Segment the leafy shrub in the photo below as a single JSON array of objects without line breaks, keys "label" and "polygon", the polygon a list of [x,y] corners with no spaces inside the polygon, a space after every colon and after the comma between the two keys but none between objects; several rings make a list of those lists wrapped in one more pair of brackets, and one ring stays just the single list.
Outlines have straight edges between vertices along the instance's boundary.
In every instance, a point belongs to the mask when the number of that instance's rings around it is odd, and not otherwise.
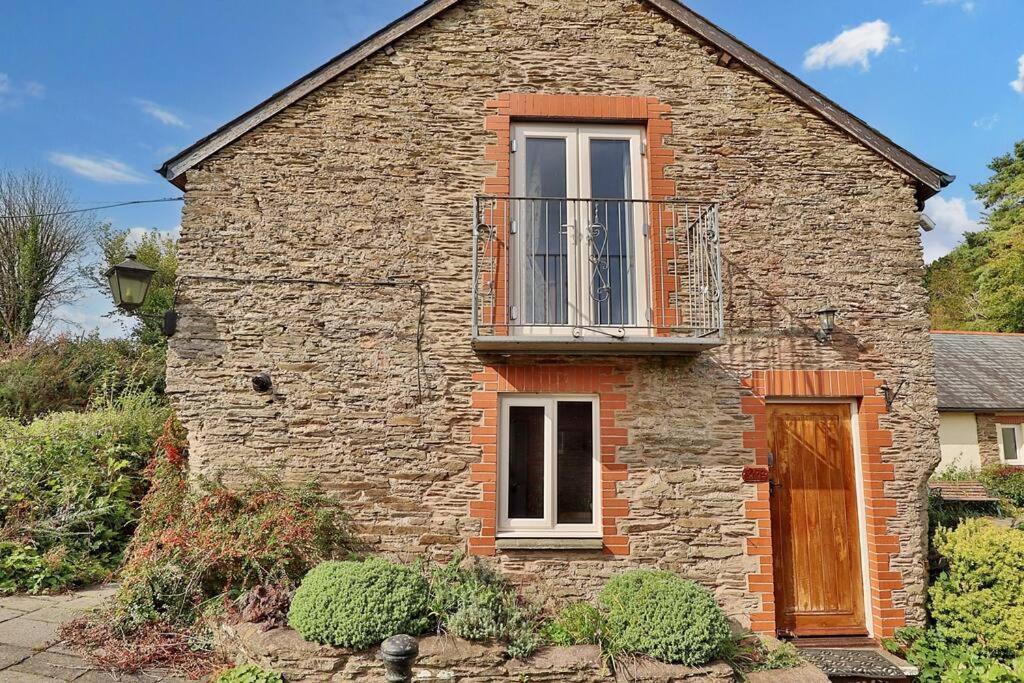
[{"label": "leafy shrub", "polygon": [[728,639],[717,653],[717,657],[728,663],[737,671],[741,673],[787,669],[799,667],[804,662],[797,649],[792,643],[776,642],[775,647],[771,648],[757,635],[748,632]]},{"label": "leafy shrub", "polygon": [[513,658],[524,659],[534,652],[543,641],[531,608],[520,600],[516,591],[501,577],[478,562],[463,567],[463,555],[457,555],[448,563],[429,572],[429,612],[438,630],[470,640],[498,640],[507,643],[507,653]]},{"label": "leafy shrub", "polygon": [[992,492],[1018,508],[1024,508],[1024,468],[1018,467],[995,467],[982,470],[981,479]]},{"label": "leafy shrub", "polygon": [[947,641],[935,631],[918,628],[897,629],[894,638],[884,642],[886,649],[904,658],[920,670],[918,681],[922,683],[973,683],[977,681],[986,681],[994,683],[1011,683],[1024,680],[1024,657],[1015,659],[1005,664],[995,659],[986,656],[976,648]]},{"label": "leafy shrub", "polygon": [[930,590],[931,612],[937,635],[949,643],[969,646],[990,657],[1013,657],[1024,651],[1024,531],[1001,527],[984,520],[967,520],[954,530],[939,529],[935,535],[935,547],[948,561],[948,569],[941,574]]},{"label": "leafy shrub", "polygon": [[723,613],[707,590],[668,571],[633,570],[609,579],[598,599],[606,611],[608,628],[616,649],[625,653],[645,654],[665,662],[698,665],[708,662],[718,653],[730,636],[730,629]]},{"label": "leafy shrub", "polygon": [[48,413],[62,411],[82,411],[99,398],[114,399],[126,393],[139,393],[150,389],[159,396],[164,390],[165,351],[144,345],[128,340],[103,340],[94,335],[77,339],[61,337],[49,342],[40,341],[5,350],[0,357],[0,416],[26,422]]},{"label": "leafy shrub", "polygon": [[210,643],[209,617],[254,587],[267,586],[269,591],[251,605],[243,598],[240,607],[261,611],[271,620],[284,597],[312,565],[350,553],[351,540],[344,530],[344,517],[339,506],[311,485],[294,487],[269,478],[254,476],[239,489],[229,489],[219,482],[201,480],[191,487],[186,480],[185,432],[175,422],[169,422],[146,473],[152,484],[142,503],[142,515],[121,571],[121,585],[111,606],[63,625],[59,633],[63,641],[87,655],[103,669],[130,672],[153,667],[174,668],[196,679],[216,668],[217,660]]},{"label": "leafy shrub", "polygon": [[265,670],[255,665],[250,664],[235,667],[222,672],[214,679],[214,683],[284,683],[283,677],[278,673]]},{"label": "leafy shrub", "polygon": [[601,645],[605,631],[605,621],[604,616],[594,605],[584,602],[576,602],[568,605],[562,609],[556,618],[545,625],[543,632],[546,640],[555,646],[569,646],[590,644]]},{"label": "leafy shrub", "polygon": [[0,593],[55,591],[100,580],[118,566],[138,518],[138,504],[146,487],[142,472],[169,411],[150,393],[129,394],[86,413],[55,413],[24,426],[12,421],[0,422]]},{"label": "leafy shrub", "polygon": [[157,621],[189,627],[200,615],[205,604],[235,598],[255,586],[276,584],[293,585],[314,565],[349,553],[353,543],[344,529],[345,518],[338,504],[321,493],[315,485],[288,486],[271,477],[254,474],[239,488],[229,488],[218,481],[198,480],[190,487],[186,481],[185,458],[179,445],[163,442],[165,452],[150,465],[151,487],[142,503],[143,515],[120,574],[121,586],[117,595],[118,619],[127,625]]},{"label": "leafy shrub", "polygon": [[428,628],[427,582],[418,571],[373,556],[362,561],[328,562],[320,564],[306,575],[295,594],[289,613],[289,625],[308,640],[331,645],[365,649],[399,633],[419,634]]}]

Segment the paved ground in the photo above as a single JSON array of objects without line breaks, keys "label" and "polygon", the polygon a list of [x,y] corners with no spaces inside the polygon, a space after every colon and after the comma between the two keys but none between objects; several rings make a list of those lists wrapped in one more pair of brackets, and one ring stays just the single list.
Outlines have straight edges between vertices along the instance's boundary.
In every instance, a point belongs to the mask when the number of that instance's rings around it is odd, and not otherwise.
[{"label": "paved ground", "polygon": [[92,668],[86,661],[69,650],[53,643],[59,625],[97,607],[114,592],[111,587],[99,587],[59,596],[22,596],[0,597],[0,683],[50,683],[73,680],[77,683],[112,683],[117,680],[126,683],[147,683],[183,681],[160,671],[129,676],[118,676]]}]

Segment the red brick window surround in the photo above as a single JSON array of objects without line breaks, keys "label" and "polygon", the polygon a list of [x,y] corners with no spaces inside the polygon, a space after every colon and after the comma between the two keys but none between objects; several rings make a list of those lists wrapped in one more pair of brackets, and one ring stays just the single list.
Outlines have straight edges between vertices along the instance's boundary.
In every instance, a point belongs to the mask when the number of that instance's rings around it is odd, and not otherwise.
[{"label": "red brick window surround", "polygon": [[[892,447],[892,432],[879,427],[879,416],[888,413],[885,397],[879,389],[883,384],[871,371],[756,370],[743,384],[751,393],[741,398],[742,412],[752,419],[752,428],[743,433],[743,447],[753,450],[757,466],[767,468],[769,463],[769,445],[766,403],[773,399],[827,399],[856,400],[864,496],[867,548],[868,583],[870,587],[870,602],[865,608],[870,609],[875,638],[891,637],[896,629],[906,625],[906,611],[895,606],[892,592],[904,590],[903,575],[891,567],[892,558],[900,551],[899,537],[888,532],[888,524],[897,512],[897,501],[886,495],[885,484],[895,479],[894,466],[885,462],[884,450]],[[747,539],[746,555],[758,558],[759,570],[747,576],[750,593],[761,597],[761,610],[751,616],[751,628],[755,632],[774,635],[776,630],[770,498],[768,483],[756,483],[755,497],[746,502],[746,516],[757,523],[757,534]]]},{"label": "red brick window surround", "polygon": [[492,555],[496,553],[498,502],[499,413],[501,395],[518,393],[572,395],[595,395],[599,397],[600,442],[597,446],[600,454],[601,506],[599,510],[604,552],[616,555],[629,555],[629,540],[618,531],[618,521],[628,516],[629,502],[618,495],[617,484],[627,478],[627,465],[617,462],[616,455],[619,447],[628,444],[628,430],[619,424],[618,415],[627,408],[628,379],[624,373],[610,366],[582,365],[488,366],[472,377],[482,387],[472,395],[472,407],[482,412],[481,424],[472,428],[471,442],[482,450],[481,462],[471,464],[471,481],[481,485],[481,498],[469,503],[469,516],[480,521],[480,534],[469,539],[469,553],[477,555]]},{"label": "red brick window surround", "polygon": [[[666,177],[666,168],[675,163],[675,152],[665,144],[665,138],[673,133],[673,121],[663,117],[671,112],[671,107],[652,97],[605,96],[551,94],[503,93],[486,102],[485,107],[496,112],[485,117],[485,128],[496,136],[496,140],[484,150],[485,159],[496,163],[495,175],[484,180],[484,193],[501,197],[511,196],[511,140],[512,126],[516,120],[643,124],[646,132],[647,199],[656,201],[674,198],[676,190],[675,182]],[[664,283],[670,281],[672,251],[663,227],[672,223],[672,215],[650,217],[650,275],[653,325],[661,335],[669,334],[671,326],[678,323],[667,304],[672,292]],[[487,255],[496,259],[497,266],[493,274],[493,282],[483,283],[495,293],[493,305],[482,311],[484,319],[491,321],[500,335],[507,331],[508,294],[505,290],[507,260],[508,228],[501,217],[496,217],[495,253]],[[652,204],[652,211],[659,211],[662,205]]]}]

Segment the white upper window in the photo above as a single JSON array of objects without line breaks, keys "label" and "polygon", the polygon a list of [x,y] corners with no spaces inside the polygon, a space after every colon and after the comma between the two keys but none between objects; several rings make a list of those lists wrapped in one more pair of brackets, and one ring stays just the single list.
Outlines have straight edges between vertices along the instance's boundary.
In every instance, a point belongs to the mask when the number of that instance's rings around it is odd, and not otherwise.
[{"label": "white upper window", "polygon": [[1003,462],[1010,464],[1024,465],[1024,438],[1022,438],[1022,426],[1018,424],[1016,425],[1005,425],[997,424],[997,428],[999,447],[1001,458]]},{"label": "white upper window", "polygon": [[504,396],[501,403],[498,536],[541,537],[600,537],[600,472],[598,399],[594,397]]},{"label": "white upper window", "polygon": [[512,293],[513,319],[527,333],[558,334],[558,328],[644,328],[649,326],[648,261],[645,230],[646,212],[644,182],[643,127],[632,126],[523,123],[514,126],[513,195]]}]

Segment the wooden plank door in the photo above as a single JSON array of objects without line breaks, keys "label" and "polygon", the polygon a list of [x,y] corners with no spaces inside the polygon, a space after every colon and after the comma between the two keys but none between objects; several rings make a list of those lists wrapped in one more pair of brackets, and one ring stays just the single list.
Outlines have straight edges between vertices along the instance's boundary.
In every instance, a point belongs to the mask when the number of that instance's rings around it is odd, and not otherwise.
[{"label": "wooden plank door", "polygon": [[866,635],[856,486],[851,429],[851,409],[847,404],[768,404],[769,446],[774,458],[772,469],[772,530],[777,627],[780,633],[797,636]]}]

